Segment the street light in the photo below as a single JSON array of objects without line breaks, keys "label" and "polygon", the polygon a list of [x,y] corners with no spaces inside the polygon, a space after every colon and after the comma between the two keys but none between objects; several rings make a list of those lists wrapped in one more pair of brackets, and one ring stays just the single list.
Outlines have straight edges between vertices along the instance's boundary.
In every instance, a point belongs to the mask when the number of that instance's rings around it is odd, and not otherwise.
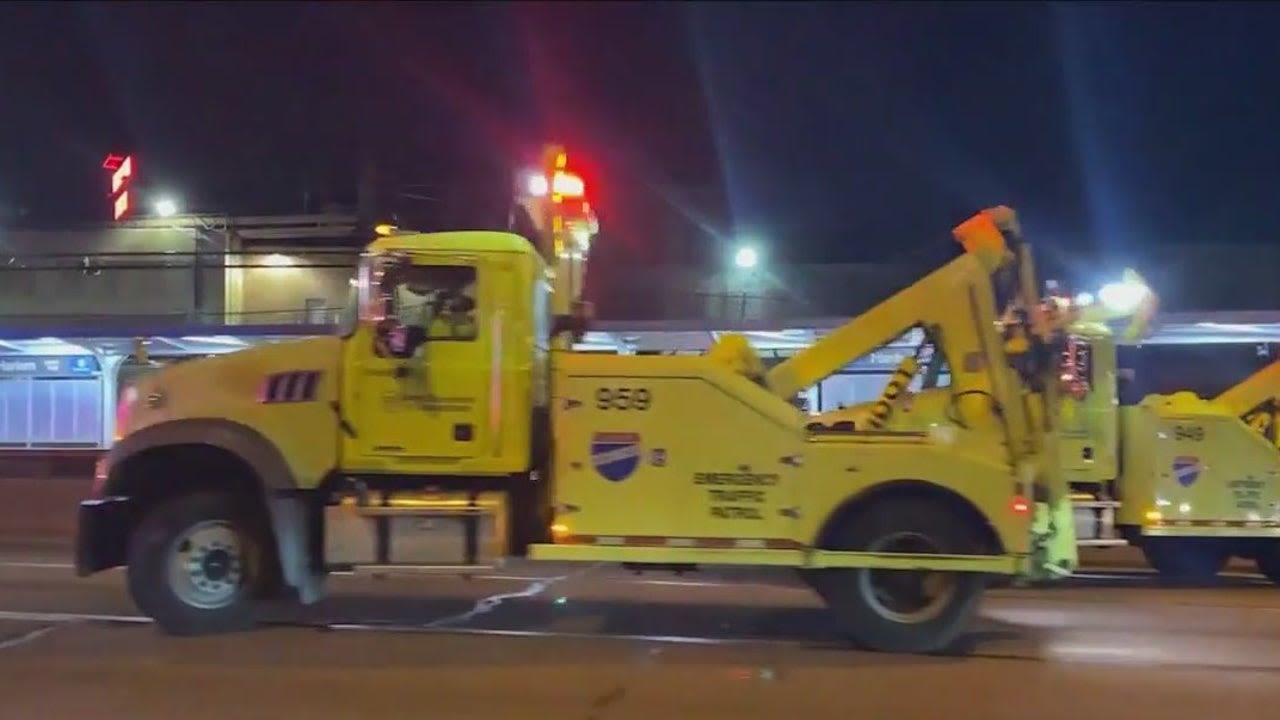
[{"label": "street light", "polygon": [[163,197],[154,202],[154,211],[159,217],[166,218],[172,217],[177,214],[178,208],[177,202],[173,198]]},{"label": "street light", "polygon": [[754,247],[748,246],[742,246],[736,252],[734,258],[734,264],[741,269],[752,269],[758,264],[759,260],[758,252]]}]

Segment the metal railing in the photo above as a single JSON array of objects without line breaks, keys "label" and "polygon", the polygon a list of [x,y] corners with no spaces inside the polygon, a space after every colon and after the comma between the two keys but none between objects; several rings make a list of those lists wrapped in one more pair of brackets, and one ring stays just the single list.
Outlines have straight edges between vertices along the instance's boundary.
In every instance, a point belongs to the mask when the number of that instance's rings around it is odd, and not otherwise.
[{"label": "metal railing", "polygon": [[[191,270],[197,268],[206,270],[245,269],[284,269],[291,267],[345,269],[354,269],[360,253],[358,249],[323,250],[271,248],[262,250],[225,252],[161,251],[133,251],[82,253],[71,252],[26,254],[0,254],[0,272],[15,272],[26,273],[56,271],[77,271],[89,278],[110,270]],[[283,264],[279,258],[287,260],[289,264]]]}]

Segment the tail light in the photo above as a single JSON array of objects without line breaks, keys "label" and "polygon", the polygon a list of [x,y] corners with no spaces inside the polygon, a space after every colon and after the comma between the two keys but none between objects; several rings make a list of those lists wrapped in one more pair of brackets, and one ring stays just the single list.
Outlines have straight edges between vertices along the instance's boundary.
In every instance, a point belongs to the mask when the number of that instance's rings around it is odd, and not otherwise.
[{"label": "tail light", "polygon": [[1030,502],[1024,497],[1019,495],[1014,497],[1011,501],[1010,508],[1015,515],[1025,515],[1029,513],[1031,509]]}]

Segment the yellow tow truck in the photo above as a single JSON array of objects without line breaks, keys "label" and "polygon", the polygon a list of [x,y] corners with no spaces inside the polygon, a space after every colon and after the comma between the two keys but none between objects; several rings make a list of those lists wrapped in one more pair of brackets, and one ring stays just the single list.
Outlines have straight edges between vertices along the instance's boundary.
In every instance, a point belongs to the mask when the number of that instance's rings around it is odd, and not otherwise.
[{"label": "yellow tow truck", "polygon": [[[1032,257],[1010,209],[985,210],[954,229],[958,257],[770,371],[741,336],[727,335],[704,357],[603,355],[571,351],[592,316],[580,288],[596,226],[581,177],[570,171],[563,149],[549,148],[541,166],[518,183],[511,232],[475,231],[422,234],[387,229],[361,255],[353,320],[338,334],[177,364],[144,378],[121,400],[122,437],[98,464],[93,496],[81,503],[76,568],[81,577],[124,564],[134,603],[168,634],[201,634],[249,627],[257,600],[288,595],[308,604],[323,596],[325,575],[337,569],[470,573],[514,556],[556,562],[606,562],[667,571],[712,564],[796,568],[830,606],[842,632],[864,648],[925,653],[948,647],[969,623],[991,576],[1031,579],[1069,574],[1077,561],[1069,494],[1057,460],[1057,361],[1065,338],[1059,316],[1040,298]],[[953,363],[951,387],[937,392],[951,420],[918,430],[813,431],[789,398],[850,361],[911,328],[922,328]]]},{"label": "yellow tow truck", "polygon": [[[1061,392],[1059,449],[1063,474],[1072,489],[1076,536],[1081,547],[1137,546],[1155,571],[1169,579],[1202,583],[1212,581],[1233,556],[1252,560],[1266,577],[1280,585],[1280,438],[1277,433],[1280,392],[1280,361],[1262,368],[1240,383],[1209,399],[1188,391],[1144,395],[1122,403],[1123,374],[1118,363],[1118,346],[1139,344],[1146,337],[1159,298],[1138,273],[1126,269],[1123,279],[1096,296],[1058,301],[1075,308],[1059,364],[1058,384]],[[945,360],[928,352],[927,343],[905,360],[879,400],[826,413],[811,419],[811,427],[873,427],[897,430],[927,427],[946,415],[934,389],[947,372]],[[919,376],[925,392],[913,395],[901,390]],[[1119,339],[1110,322],[1130,320]]]},{"label": "yellow tow truck", "polygon": [[[1140,548],[1151,566],[1165,578],[1201,583],[1213,581],[1233,556],[1252,560],[1267,578],[1280,585],[1280,449],[1275,432],[1277,397],[1280,392],[1280,363],[1269,364],[1220,394],[1204,398],[1191,391],[1148,394],[1122,402],[1125,379],[1119,367],[1116,339],[1104,324],[1076,328],[1069,340],[1070,354],[1064,358],[1064,375],[1077,382],[1077,394],[1063,406],[1072,414],[1064,419],[1062,453],[1066,475],[1076,491],[1080,543],[1099,546],[1131,544]],[[1140,342],[1141,334],[1127,336],[1125,343]],[[1142,287],[1136,275],[1126,282]]]}]

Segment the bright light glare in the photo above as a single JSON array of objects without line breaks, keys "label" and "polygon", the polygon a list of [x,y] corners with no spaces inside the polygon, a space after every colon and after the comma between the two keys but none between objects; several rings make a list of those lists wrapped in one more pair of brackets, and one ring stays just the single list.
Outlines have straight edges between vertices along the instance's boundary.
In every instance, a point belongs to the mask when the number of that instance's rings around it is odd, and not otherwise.
[{"label": "bright light glare", "polygon": [[544,175],[533,174],[528,177],[527,186],[527,190],[530,195],[536,197],[544,197],[549,191],[549,184],[547,179]]},{"label": "bright light glare", "polygon": [[533,173],[528,176],[525,184],[527,193],[533,197],[543,197],[552,194],[565,198],[581,198],[585,196],[585,182],[578,174],[557,170],[549,180],[545,175]]},{"label": "bright light glare", "polygon": [[1074,300],[1074,303],[1079,306],[1086,306],[1094,304],[1095,299],[1094,294],[1087,292],[1082,292],[1077,295]]},{"label": "bright light glare", "polygon": [[154,210],[157,215],[163,218],[171,217],[177,214],[178,208],[176,201],[171,198],[161,198],[154,203]]},{"label": "bright light glare", "polygon": [[585,194],[585,184],[581,177],[574,174],[561,171],[557,171],[554,175],[552,181],[552,189],[555,194],[569,198],[582,198]]},{"label": "bright light glare", "polygon": [[288,267],[294,264],[293,258],[278,253],[274,253],[264,257],[264,264],[271,267]]},{"label": "bright light glare", "polygon": [[1107,308],[1114,312],[1125,314],[1133,312],[1146,298],[1149,290],[1144,284],[1130,281],[1122,281],[1107,284],[1099,290],[1098,297]]},{"label": "bright light glare", "polygon": [[734,257],[734,263],[738,268],[747,269],[753,268],[758,264],[759,260],[758,253],[755,248],[745,246],[738,249]]}]

